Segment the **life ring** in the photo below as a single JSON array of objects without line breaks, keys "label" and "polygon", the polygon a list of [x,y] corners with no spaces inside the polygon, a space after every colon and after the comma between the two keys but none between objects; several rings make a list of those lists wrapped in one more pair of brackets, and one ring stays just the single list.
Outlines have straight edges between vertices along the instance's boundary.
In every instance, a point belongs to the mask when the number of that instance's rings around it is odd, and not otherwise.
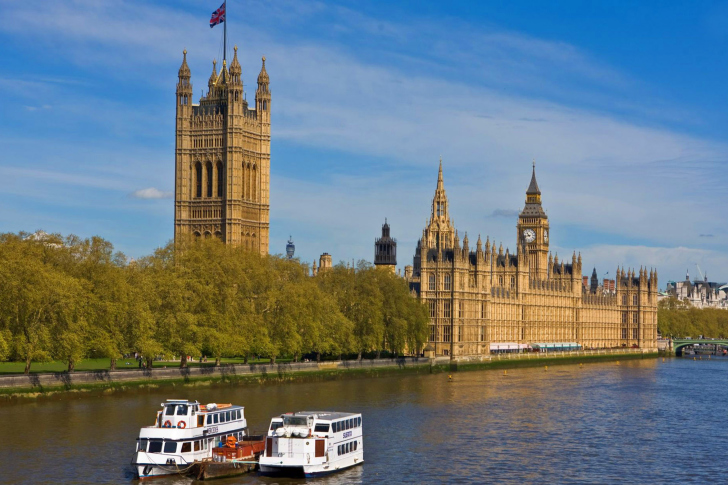
[{"label": "life ring", "polygon": [[164,423],[163,427],[168,428],[172,427],[171,426],[171,422],[172,421],[168,420]]},{"label": "life ring", "polygon": [[177,425],[178,428],[183,429],[187,426],[186,425],[185,421],[179,421]]}]

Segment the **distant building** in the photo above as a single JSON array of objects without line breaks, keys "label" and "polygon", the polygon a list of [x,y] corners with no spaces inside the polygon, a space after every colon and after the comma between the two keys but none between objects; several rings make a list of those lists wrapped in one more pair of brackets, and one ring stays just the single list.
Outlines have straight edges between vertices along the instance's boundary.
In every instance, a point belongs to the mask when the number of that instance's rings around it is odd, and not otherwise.
[{"label": "distant building", "polygon": [[289,239],[286,246],[286,254],[288,259],[292,259],[294,257],[295,251],[295,245],[293,241],[291,236],[289,236]]},{"label": "distant building", "polygon": [[675,297],[682,301],[686,300],[693,306],[697,308],[711,308],[728,309],[728,284],[724,283],[709,282],[706,274],[701,282],[697,279],[693,281],[690,280],[689,272],[686,272],[686,276],[685,280],[676,282],[672,281],[668,281],[666,291],[667,297]]},{"label": "distant building", "polygon": [[315,260],[313,261],[312,268],[313,275],[316,276],[319,272],[323,272],[329,270],[333,268],[332,260],[332,256],[325,252],[320,257],[318,267]]},{"label": "distant building", "polygon": [[385,218],[385,222],[382,228],[382,237],[375,239],[374,265],[387,268],[394,272],[396,267],[397,262],[396,258],[397,242],[395,239],[390,236],[390,227]]}]

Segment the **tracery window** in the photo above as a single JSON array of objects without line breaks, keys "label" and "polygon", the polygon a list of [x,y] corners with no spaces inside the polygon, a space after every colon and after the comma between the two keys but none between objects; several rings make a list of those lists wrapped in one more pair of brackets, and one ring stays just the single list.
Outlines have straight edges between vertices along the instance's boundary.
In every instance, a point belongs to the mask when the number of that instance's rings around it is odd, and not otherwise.
[{"label": "tracery window", "polygon": [[222,163],[219,160],[217,163],[217,197],[221,197],[223,196],[224,184],[224,176]]},{"label": "tracery window", "polygon": [[436,300],[432,299],[434,300],[429,300],[429,306],[430,316],[431,318],[435,318],[436,316]]},{"label": "tracery window", "polygon": [[450,318],[451,316],[451,302],[449,301],[444,301],[443,304],[443,317],[446,318]]},{"label": "tracery window", "polygon": [[207,162],[206,167],[207,184],[207,188],[206,192],[208,198],[213,196],[213,175],[212,164],[211,162]]},{"label": "tracery window", "polygon": [[201,165],[199,162],[195,165],[196,189],[196,197],[202,197],[202,170]]},{"label": "tracery window", "polygon": [[451,276],[450,274],[446,274],[445,276],[444,274],[444,290],[447,291],[451,290],[452,288],[451,280]]},{"label": "tracery window", "polygon": [[429,277],[429,290],[431,291],[435,291],[436,287],[436,285],[435,280],[436,282],[435,276],[434,274],[430,274]]}]

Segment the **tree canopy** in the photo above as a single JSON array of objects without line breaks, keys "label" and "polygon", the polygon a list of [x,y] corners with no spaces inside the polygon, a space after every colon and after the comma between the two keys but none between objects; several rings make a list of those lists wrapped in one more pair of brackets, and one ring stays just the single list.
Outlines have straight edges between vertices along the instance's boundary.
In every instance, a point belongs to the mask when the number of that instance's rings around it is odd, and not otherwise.
[{"label": "tree canopy", "polygon": [[136,353],[144,356],[150,366],[154,357],[179,357],[181,366],[187,365],[187,356],[208,356],[212,358],[260,356],[274,359],[284,356],[297,360],[306,356],[335,356],[387,351],[393,354],[419,353],[426,339],[427,310],[409,291],[407,283],[396,275],[362,261],[353,269],[340,264],[313,277],[307,264],[277,256],[265,256],[221,243],[216,239],[188,240],[168,244],[142,259],[130,260],[114,250],[112,244],[98,237],[87,239],[55,234],[0,234],[0,360],[23,361],[27,374],[33,362],[55,360],[66,362],[70,372],[83,357],[110,357],[112,370],[121,356]]}]

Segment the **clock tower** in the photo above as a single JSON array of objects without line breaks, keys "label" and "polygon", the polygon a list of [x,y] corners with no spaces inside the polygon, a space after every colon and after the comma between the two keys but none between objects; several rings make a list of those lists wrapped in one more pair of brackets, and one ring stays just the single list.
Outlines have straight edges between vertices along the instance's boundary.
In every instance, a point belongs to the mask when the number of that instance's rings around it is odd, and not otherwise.
[{"label": "clock tower", "polygon": [[531,181],[526,193],[526,200],[525,205],[519,216],[517,228],[517,241],[523,241],[528,255],[530,277],[545,280],[548,274],[549,232],[549,225],[548,218],[542,207],[541,200],[541,194],[536,179],[534,161]]}]

